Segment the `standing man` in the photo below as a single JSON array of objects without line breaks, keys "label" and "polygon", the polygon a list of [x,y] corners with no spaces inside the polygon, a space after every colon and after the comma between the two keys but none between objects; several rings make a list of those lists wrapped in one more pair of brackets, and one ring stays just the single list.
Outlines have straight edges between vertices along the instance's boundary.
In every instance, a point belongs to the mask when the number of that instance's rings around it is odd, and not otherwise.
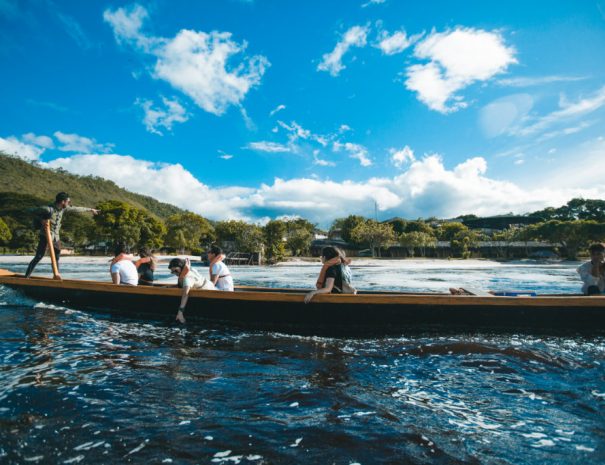
[{"label": "standing man", "polygon": [[64,212],[91,212],[95,215],[100,212],[95,209],[83,207],[72,207],[70,198],[68,194],[64,192],[60,192],[56,196],[54,204],[39,209],[37,216],[40,221],[39,241],[34,258],[30,263],[25,274],[26,278],[30,277],[36,266],[44,256],[48,246],[45,231],[46,224],[50,223],[51,236],[58,266],[61,251],[60,232],[61,225]]}]

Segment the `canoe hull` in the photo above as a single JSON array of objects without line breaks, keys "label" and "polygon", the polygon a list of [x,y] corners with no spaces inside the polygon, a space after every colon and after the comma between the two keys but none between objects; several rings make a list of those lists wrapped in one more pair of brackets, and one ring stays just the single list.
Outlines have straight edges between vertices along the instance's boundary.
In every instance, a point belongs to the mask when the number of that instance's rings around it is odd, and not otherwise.
[{"label": "canoe hull", "polygon": [[[480,297],[435,295],[375,294],[352,296],[319,296],[315,302],[304,304],[303,293],[297,292],[245,291],[230,293],[218,291],[192,291],[185,314],[189,322],[209,321],[265,330],[275,330],[303,334],[332,335],[403,334],[413,331],[467,332],[506,331],[546,334],[571,333],[605,333],[605,298],[580,297],[536,298]],[[180,289],[131,287],[83,281],[58,281],[0,276],[0,283],[15,289],[36,300],[79,309],[87,309],[121,316],[173,320],[180,301]]]}]

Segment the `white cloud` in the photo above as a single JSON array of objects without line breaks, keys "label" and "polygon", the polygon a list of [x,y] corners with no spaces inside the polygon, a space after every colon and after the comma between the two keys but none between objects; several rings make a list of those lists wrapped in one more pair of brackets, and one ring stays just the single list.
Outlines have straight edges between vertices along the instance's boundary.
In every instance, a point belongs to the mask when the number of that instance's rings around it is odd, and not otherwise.
[{"label": "white cloud", "polygon": [[320,151],[318,150],[314,150],[313,153],[313,164],[320,166],[328,166],[332,167],[337,165],[335,163],[324,159],[320,159],[319,157]]},{"label": "white cloud", "polygon": [[129,44],[140,51],[151,55],[157,59],[153,68],[152,77],[166,81],[189,97],[200,107],[211,114],[222,115],[231,105],[240,106],[248,91],[259,84],[269,64],[268,60],[262,55],[246,56],[234,65],[228,64],[234,56],[244,53],[247,46],[246,42],[238,43],[233,40],[230,32],[213,31],[209,33],[183,29],[173,39],[168,39],[144,34],[141,29],[148,15],[146,9],[139,5],[135,5],[129,8],[120,8],[114,11],[106,10],[103,17],[111,26],[118,42]]},{"label": "white cloud", "polygon": [[509,87],[524,87],[539,86],[552,83],[563,82],[573,82],[587,79],[586,77],[574,76],[561,76],[554,75],[550,76],[522,77],[499,79],[496,84]]},{"label": "white cloud", "polygon": [[[572,149],[573,157],[562,154],[562,159],[568,161],[543,171],[542,184],[533,176],[526,188],[509,181],[491,179],[487,175],[487,161],[481,157],[471,158],[451,169],[446,168],[440,156],[432,154],[411,162],[406,170],[395,176],[354,181],[346,180],[336,181],[314,178],[274,179],[272,183],[252,188],[237,187],[213,188],[202,183],[180,164],[156,163],[115,154],[77,155],[52,161],[48,165],[54,168],[61,167],[77,174],[100,176],[111,180],[123,187],[196,212],[215,220],[238,218],[252,221],[285,215],[298,215],[326,225],[336,217],[351,214],[372,216],[375,201],[384,217],[397,216],[411,218],[435,216],[440,217],[452,217],[462,214],[492,215],[511,211],[521,213],[563,204],[573,197],[596,198],[605,197],[605,188],[600,171],[594,169],[605,156],[605,137]],[[578,166],[577,158],[586,162]]]},{"label": "white cloud", "polygon": [[419,36],[408,37],[405,31],[397,31],[390,35],[386,31],[382,31],[379,37],[379,41],[376,45],[377,48],[380,48],[385,55],[394,55],[402,52],[420,38]]},{"label": "white cloud", "polygon": [[389,151],[391,155],[391,160],[394,165],[398,168],[402,168],[406,163],[411,163],[415,161],[414,152],[410,147],[406,145],[403,149],[398,150],[393,148]]},{"label": "white cloud", "polygon": [[274,115],[280,111],[286,109],[286,105],[282,104],[280,104],[270,112],[269,116],[273,116]]},{"label": "white cloud", "polygon": [[479,122],[484,134],[488,137],[495,137],[504,134],[514,132],[530,112],[534,103],[533,97],[528,94],[514,94],[495,100],[482,108],[479,113]]},{"label": "white cloud", "polygon": [[113,144],[102,144],[98,143],[93,139],[78,135],[79,134],[69,134],[58,131],[54,133],[55,138],[63,145],[57,146],[58,150],[68,152],[73,152],[81,154],[86,153],[102,152],[103,153],[111,151]]},{"label": "white cloud", "polygon": [[500,33],[470,28],[458,28],[454,30],[441,33],[434,32],[416,45],[414,54],[417,58],[430,60],[425,64],[417,64],[409,66],[406,71],[407,79],[404,83],[408,89],[417,92],[419,99],[432,109],[444,113],[453,112],[468,105],[455,93],[476,81],[485,81],[506,70],[508,66],[517,62],[514,49],[506,46]]},{"label": "white cloud", "polygon": [[386,0],[370,0],[366,3],[361,5],[362,8],[365,8],[372,5],[377,5],[382,4],[386,2]]},{"label": "white cloud", "polygon": [[346,143],[334,142],[333,145],[333,151],[338,152],[344,150],[348,152],[350,157],[359,161],[361,166],[367,167],[372,165],[372,161],[368,157],[368,153],[367,148],[359,144],[347,142]]},{"label": "white cloud", "polygon": [[318,71],[325,71],[329,72],[331,76],[338,76],[339,74],[345,67],[342,63],[342,59],[345,53],[352,47],[364,47],[367,42],[367,36],[369,28],[366,26],[355,26],[348,29],[343,36],[341,41],[339,41],[332,52],[323,54],[321,63],[317,66]]},{"label": "white cloud", "polygon": [[38,136],[33,133],[28,133],[23,135],[22,140],[27,143],[46,149],[50,149],[54,148],[54,143],[51,137],[41,135],[43,136]]},{"label": "white cloud", "polygon": [[551,126],[574,119],[578,117],[586,115],[595,111],[605,106],[605,85],[590,97],[582,98],[574,102],[570,102],[562,98],[560,104],[560,109],[553,112],[543,117],[539,118],[532,123],[516,131],[516,134],[523,136],[533,135],[543,131]]},{"label": "white cloud", "polygon": [[163,135],[159,128],[164,128],[170,132],[174,123],[182,123],[187,121],[189,117],[186,110],[180,104],[176,99],[172,100],[162,97],[164,109],[157,107],[153,107],[154,103],[149,100],[138,99],[135,103],[144,110],[144,117],[143,122],[149,132],[159,135]]},{"label": "white cloud", "polygon": [[0,152],[19,157],[28,160],[38,160],[41,154],[44,152],[45,148],[37,145],[20,141],[13,136],[5,138],[0,137]]},{"label": "white cloud", "polygon": [[276,153],[283,153],[292,152],[292,148],[290,146],[268,141],[260,141],[256,142],[252,142],[248,144],[247,148],[254,150],[263,152]]}]

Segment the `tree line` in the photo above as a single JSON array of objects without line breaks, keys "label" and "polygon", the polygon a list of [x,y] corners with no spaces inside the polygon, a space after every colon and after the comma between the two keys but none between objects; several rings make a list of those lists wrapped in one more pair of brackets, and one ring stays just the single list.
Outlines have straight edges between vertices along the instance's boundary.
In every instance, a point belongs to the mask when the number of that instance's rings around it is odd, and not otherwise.
[{"label": "tree line", "polygon": [[[257,252],[262,250],[267,262],[277,262],[287,255],[298,256],[308,255],[315,233],[325,233],[308,220],[301,218],[271,220],[263,226],[235,220],[213,222],[199,215],[189,212],[174,214],[163,220],[124,201],[108,200],[95,205],[100,212],[97,216],[72,214],[65,217],[61,240],[81,251],[91,244],[104,244],[107,248],[119,241],[134,249],[144,246],[153,249],[166,249],[180,253],[199,254],[213,242],[240,252]],[[355,215],[339,218],[332,223],[330,232],[338,232],[346,243],[357,248],[367,247],[373,256],[380,256],[386,248],[394,245],[406,248],[409,257],[419,253],[423,257],[427,249],[435,247],[438,241],[448,241],[453,257],[468,258],[479,241],[526,242],[535,240],[548,242],[558,246],[563,256],[573,259],[592,242],[605,240],[605,200],[573,199],[560,208],[548,208],[526,215],[536,223],[487,233],[467,227],[463,221],[477,217],[469,215],[451,220],[426,219],[408,220],[397,218],[382,222]],[[0,245],[15,251],[31,251],[36,246],[37,234],[24,216],[5,215],[0,221]]]}]

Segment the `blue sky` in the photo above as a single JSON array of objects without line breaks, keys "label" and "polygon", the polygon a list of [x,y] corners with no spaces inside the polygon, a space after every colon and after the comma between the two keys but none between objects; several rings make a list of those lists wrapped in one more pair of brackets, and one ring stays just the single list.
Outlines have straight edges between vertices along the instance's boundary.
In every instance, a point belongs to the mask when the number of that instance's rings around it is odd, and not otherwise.
[{"label": "blue sky", "polygon": [[599,198],[605,196],[605,186],[598,168],[605,156],[605,1],[415,2],[387,0],[281,2],[265,0],[114,2],[93,1],[0,0],[0,150],[74,172],[105,177],[128,189],[170,202],[213,219],[239,218],[261,222],[281,216],[302,216],[326,226],[335,218],[353,213],[373,216],[376,203],[379,217],[449,217],[470,213],[482,215],[532,211],[548,205],[557,206],[576,196]]}]

